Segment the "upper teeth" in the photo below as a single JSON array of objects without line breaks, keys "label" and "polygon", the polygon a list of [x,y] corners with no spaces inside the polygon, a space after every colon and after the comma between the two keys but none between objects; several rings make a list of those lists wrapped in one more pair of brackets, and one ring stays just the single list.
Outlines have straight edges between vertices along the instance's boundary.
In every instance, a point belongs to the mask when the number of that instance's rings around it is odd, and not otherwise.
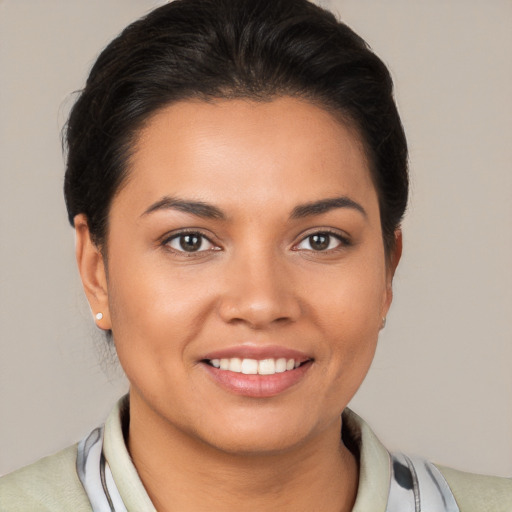
[{"label": "upper teeth", "polygon": [[280,358],[276,359],[271,358],[262,360],[233,358],[225,358],[221,359],[213,359],[209,361],[211,365],[222,370],[226,370],[238,373],[248,374],[271,375],[276,373],[280,373],[297,368],[300,364],[300,362],[293,359]]}]

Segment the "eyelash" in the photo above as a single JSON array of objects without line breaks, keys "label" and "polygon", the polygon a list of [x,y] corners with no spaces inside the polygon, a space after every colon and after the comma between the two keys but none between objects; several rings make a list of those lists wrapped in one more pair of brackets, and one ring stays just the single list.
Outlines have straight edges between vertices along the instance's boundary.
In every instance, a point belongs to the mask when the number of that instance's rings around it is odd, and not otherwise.
[{"label": "eyelash", "polygon": [[[190,257],[201,255],[212,252],[221,250],[221,248],[214,244],[209,237],[200,231],[191,229],[178,232],[164,238],[161,243],[166,249],[178,255]],[[329,254],[351,245],[351,242],[349,238],[329,229],[321,229],[309,233],[302,237],[300,241],[291,248],[295,251],[301,250],[298,246],[315,236],[325,236],[336,239],[339,243],[339,246],[332,248],[328,248],[322,250],[306,249],[302,249],[311,253],[324,254]],[[195,250],[191,251],[181,250],[170,245],[174,241],[188,235],[195,236],[200,239],[199,249],[205,241],[214,247],[204,250]],[[329,240],[328,247],[332,241]]]},{"label": "eyelash", "polygon": [[[201,255],[211,252],[221,250],[218,246],[212,242],[210,238],[203,233],[197,230],[189,229],[191,230],[183,230],[166,237],[162,240],[161,245],[167,249],[175,254],[190,257]],[[182,250],[175,248],[170,245],[172,241],[179,240],[187,235],[199,237],[200,241],[200,248],[205,241],[212,245],[214,247],[206,250],[190,251]]]},{"label": "eyelash", "polygon": [[352,245],[351,240],[347,237],[336,231],[328,229],[320,229],[309,233],[302,237],[298,243],[294,245],[293,250],[302,250],[297,248],[301,244],[305,242],[309,239],[314,236],[323,235],[332,238],[336,239],[340,244],[336,247],[332,248],[328,248],[324,250],[303,249],[311,253],[320,254],[332,254],[332,253],[343,249]]}]

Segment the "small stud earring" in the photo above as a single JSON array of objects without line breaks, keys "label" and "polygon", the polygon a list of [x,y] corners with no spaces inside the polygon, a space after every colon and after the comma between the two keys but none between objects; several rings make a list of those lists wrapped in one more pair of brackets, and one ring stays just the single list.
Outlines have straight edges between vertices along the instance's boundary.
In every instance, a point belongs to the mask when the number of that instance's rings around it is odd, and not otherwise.
[{"label": "small stud earring", "polygon": [[381,329],[383,329],[386,325],[386,317],[384,317],[382,318]]},{"label": "small stud earring", "polygon": [[95,317],[98,320],[102,320],[103,316],[104,315],[100,312],[96,314]]}]

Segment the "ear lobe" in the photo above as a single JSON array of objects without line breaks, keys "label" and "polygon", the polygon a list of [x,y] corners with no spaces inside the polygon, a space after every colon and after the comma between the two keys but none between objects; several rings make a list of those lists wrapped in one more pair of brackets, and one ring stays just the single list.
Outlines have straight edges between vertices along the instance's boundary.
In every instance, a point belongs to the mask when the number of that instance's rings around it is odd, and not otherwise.
[{"label": "ear lobe", "polygon": [[78,214],[74,219],[76,240],[75,245],[75,255],[83,287],[97,326],[105,330],[111,329],[111,323],[108,302],[108,286],[105,265],[103,256],[99,248],[92,240],[88,224],[87,217],[83,214]]}]

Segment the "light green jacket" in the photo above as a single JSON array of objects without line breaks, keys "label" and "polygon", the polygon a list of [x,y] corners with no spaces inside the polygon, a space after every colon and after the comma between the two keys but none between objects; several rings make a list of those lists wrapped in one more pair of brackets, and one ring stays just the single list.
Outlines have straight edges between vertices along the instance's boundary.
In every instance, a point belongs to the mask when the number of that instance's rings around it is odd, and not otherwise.
[{"label": "light green jacket", "polygon": [[[47,458],[0,478],[0,512],[88,512],[92,510],[76,471],[77,444]],[[365,422],[348,409],[343,415],[344,425],[360,448],[360,470],[358,494],[353,512],[385,512],[388,498],[390,479],[390,455]],[[156,511],[141,482],[125,445],[121,426],[120,403],[113,410],[106,421],[104,435],[104,453],[110,467],[115,482],[124,503],[129,512],[145,512]],[[449,485],[461,512],[512,512],[512,479],[475,475],[437,466]]]}]

